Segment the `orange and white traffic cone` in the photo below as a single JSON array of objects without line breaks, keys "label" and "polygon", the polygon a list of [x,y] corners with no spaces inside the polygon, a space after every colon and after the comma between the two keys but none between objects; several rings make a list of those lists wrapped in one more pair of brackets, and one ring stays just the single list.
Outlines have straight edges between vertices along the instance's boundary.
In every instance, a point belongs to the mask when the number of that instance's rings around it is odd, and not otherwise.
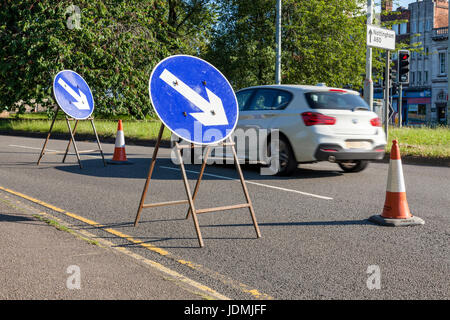
[{"label": "orange and white traffic cone", "polygon": [[108,161],[109,164],[131,164],[131,162],[127,160],[125,148],[125,141],[123,129],[122,122],[120,119],[118,122],[118,126],[116,138],[115,143],[115,148],[112,160]]},{"label": "orange and white traffic cone", "polygon": [[410,212],[406,197],[406,191],[398,142],[394,139],[390,155],[390,160],[385,202],[382,214],[370,217],[369,220],[381,225],[392,226],[402,226],[421,225],[425,222],[420,218],[413,216]]}]

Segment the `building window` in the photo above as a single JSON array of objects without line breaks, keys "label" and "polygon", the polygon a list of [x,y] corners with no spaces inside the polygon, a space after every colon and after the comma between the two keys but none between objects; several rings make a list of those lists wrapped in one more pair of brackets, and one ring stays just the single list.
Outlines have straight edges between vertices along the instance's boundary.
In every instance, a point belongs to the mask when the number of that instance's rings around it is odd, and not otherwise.
[{"label": "building window", "polygon": [[424,84],[428,84],[428,71],[424,71]]},{"label": "building window", "polygon": [[414,84],[415,82],[415,72],[411,72],[411,83]]},{"label": "building window", "polygon": [[419,23],[419,28],[418,32],[421,33],[424,31],[424,27],[423,29],[424,25],[424,23],[425,22],[421,21]]},{"label": "building window", "polygon": [[439,68],[440,74],[445,74],[446,72],[446,53],[444,52],[440,52],[439,55],[439,61],[440,65]]},{"label": "building window", "polygon": [[424,104],[409,104],[407,105],[408,113],[408,122],[412,124],[420,124],[425,122],[426,120],[426,105]]},{"label": "building window", "polygon": [[431,21],[430,20],[426,20],[426,28],[425,26],[426,30],[427,31],[431,31],[432,30],[431,25]]},{"label": "building window", "polygon": [[417,81],[418,85],[421,85],[422,76],[421,78],[422,74],[422,73],[423,72],[419,71],[417,73]]},{"label": "building window", "polygon": [[418,115],[420,115],[425,116],[426,114],[426,105],[424,104],[419,104],[418,107]]},{"label": "building window", "polygon": [[396,35],[400,34],[399,33],[399,26],[400,25],[396,24],[392,26],[392,30],[395,31]]},{"label": "building window", "polygon": [[407,23],[401,23],[400,26],[400,34],[406,34],[407,32]]},{"label": "building window", "polygon": [[413,21],[411,23],[411,31],[412,33],[416,33],[417,32],[416,27],[416,23],[417,22]]}]

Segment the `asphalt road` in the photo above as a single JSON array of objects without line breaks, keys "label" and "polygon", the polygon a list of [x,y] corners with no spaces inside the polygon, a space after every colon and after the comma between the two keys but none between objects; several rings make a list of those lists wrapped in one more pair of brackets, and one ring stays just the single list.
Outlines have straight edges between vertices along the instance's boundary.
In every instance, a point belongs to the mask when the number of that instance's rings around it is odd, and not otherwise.
[{"label": "asphalt road", "polygon": [[[258,167],[245,167],[244,173],[263,238],[257,239],[248,210],[242,209],[198,215],[205,244],[205,248],[199,248],[192,219],[185,220],[187,205],[144,209],[138,227],[133,226],[153,148],[127,145],[127,156],[134,164],[104,167],[98,155],[82,155],[83,169],[79,168],[74,155],[63,165],[61,155],[45,155],[40,166],[35,165],[44,139],[5,136],[0,136],[0,187],[11,189],[100,224],[99,228],[59,213],[61,219],[170,268],[233,299],[448,299],[450,295],[449,267],[450,203],[450,168],[403,164],[408,202],[412,213],[425,220],[424,226],[395,228],[375,225],[366,220],[372,215],[381,213],[385,198],[388,163],[372,163],[362,173],[344,174],[336,164],[326,163],[300,166],[294,176],[286,178],[260,175]],[[208,166],[196,202],[197,209],[241,203],[245,200],[233,166]],[[162,148],[145,203],[186,199],[180,172],[170,159],[170,149]],[[380,273],[380,289],[369,289],[367,283],[374,274],[368,273],[376,265]],[[68,141],[50,140],[48,148],[63,151]],[[187,166],[189,177],[193,186],[199,166]],[[113,144],[102,144],[106,157],[111,159],[114,148]],[[95,143],[78,142],[79,149],[95,149]],[[31,202],[29,204],[54,214],[58,212]],[[108,227],[116,233],[107,232]]]}]

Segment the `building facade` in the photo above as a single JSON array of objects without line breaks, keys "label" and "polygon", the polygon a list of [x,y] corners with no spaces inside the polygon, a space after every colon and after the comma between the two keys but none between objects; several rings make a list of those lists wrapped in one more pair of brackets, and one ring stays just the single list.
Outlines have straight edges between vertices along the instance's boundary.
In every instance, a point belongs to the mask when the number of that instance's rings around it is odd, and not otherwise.
[{"label": "building facade", "polygon": [[436,34],[442,31],[442,28],[448,28],[448,4],[447,0],[425,0],[413,2],[408,7],[410,13],[410,47],[420,51],[413,51],[411,55],[410,72],[410,82],[407,92],[407,103],[408,105],[406,117],[408,124],[427,124],[439,122],[439,118],[436,106],[436,96],[441,102],[442,96],[441,88],[447,85],[446,56],[446,42],[444,52],[442,48],[443,42],[443,37],[436,37]]},{"label": "building facade", "polygon": [[[409,84],[403,86],[402,112],[404,125],[445,123],[446,118],[448,90],[447,63],[448,23],[448,0],[417,0],[409,4],[407,8],[399,7],[392,15],[392,0],[382,0],[382,10],[389,14],[384,14],[383,21],[402,20],[400,24],[393,24],[392,29],[397,33],[397,42],[401,42],[411,49],[410,62],[410,73]],[[393,95],[393,107],[397,113],[398,95]],[[382,91],[378,90],[378,95],[382,95]]]},{"label": "building facade", "polygon": [[447,115],[448,83],[447,62],[448,36],[448,27],[434,28],[433,30],[431,54],[432,64],[432,94],[431,117],[431,122],[433,123],[446,124]]}]

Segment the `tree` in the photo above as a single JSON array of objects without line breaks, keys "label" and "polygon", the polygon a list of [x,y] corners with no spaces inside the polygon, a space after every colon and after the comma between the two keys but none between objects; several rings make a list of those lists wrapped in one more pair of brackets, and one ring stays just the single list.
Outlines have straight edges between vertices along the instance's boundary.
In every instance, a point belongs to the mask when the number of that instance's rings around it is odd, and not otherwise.
[{"label": "tree", "polygon": [[275,29],[274,24],[275,18],[274,1],[266,0],[245,1],[241,0],[224,0],[220,2],[220,22],[216,25],[214,34],[208,50],[203,56],[211,62],[225,74],[235,88],[240,88],[248,85],[269,83],[273,82],[275,57],[274,42]]},{"label": "tree", "polygon": [[[357,88],[362,86],[365,62],[366,16],[364,12],[366,0],[313,0],[307,1],[283,0],[282,21],[282,82],[294,84],[313,84],[324,82],[331,86],[350,86]],[[215,36],[205,57],[214,62],[228,77],[237,89],[247,86],[274,83],[275,77],[275,1],[261,0],[248,1],[242,0],[225,0],[220,2],[221,23],[216,26]]]},{"label": "tree", "polygon": [[284,4],[283,58],[285,62],[284,67],[283,81],[287,83],[313,84],[323,82],[330,86],[360,88],[362,84],[362,75],[365,71],[366,39],[366,17],[363,10],[367,1],[355,0],[326,0],[304,1],[286,0]]},{"label": "tree", "polygon": [[152,112],[148,94],[148,79],[153,68],[160,60],[172,54],[178,53],[195,54],[207,35],[207,30],[202,33],[203,40],[192,31],[211,22],[215,16],[205,9],[206,0],[151,0],[136,0],[132,1],[118,0],[103,1],[99,0],[80,0],[75,7],[71,1],[65,0],[55,2],[32,0],[22,1],[0,0],[0,109],[14,110],[16,102],[31,100],[53,106],[52,81],[57,72],[64,69],[71,69],[82,75],[89,84],[94,94],[96,105],[95,112],[104,114],[121,113],[128,113],[139,119]]}]

